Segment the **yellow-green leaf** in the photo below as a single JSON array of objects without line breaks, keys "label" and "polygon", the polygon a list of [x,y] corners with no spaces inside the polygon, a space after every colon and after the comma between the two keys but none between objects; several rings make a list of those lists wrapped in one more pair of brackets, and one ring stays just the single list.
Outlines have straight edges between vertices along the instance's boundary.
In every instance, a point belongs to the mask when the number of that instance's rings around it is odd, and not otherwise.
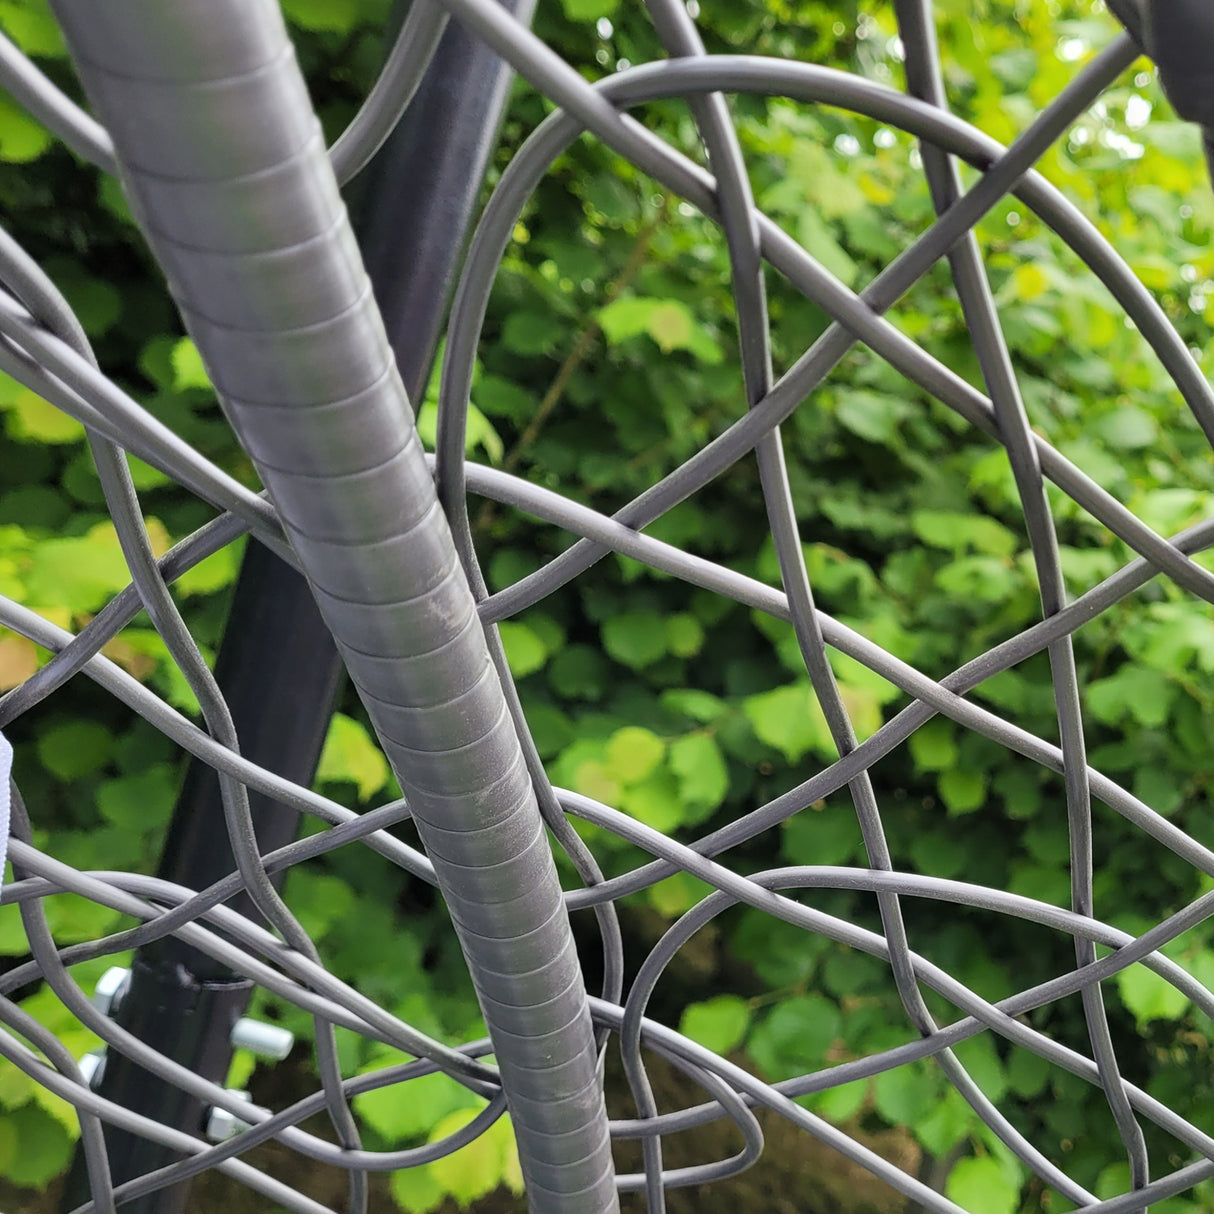
[{"label": "yellow-green leaf", "polygon": [[363,725],[344,714],[336,713],[332,719],[321,756],[317,774],[317,782],[347,782],[355,784],[361,798],[365,800],[385,786],[389,777],[389,766],[380,749]]},{"label": "yellow-green leaf", "polygon": [[607,743],[607,758],[616,777],[627,784],[635,784],[645,779],[663,759],[666,749],[665,742],[649,730],[634,726],[629,726],[616,732]]},{"label": "yellow-green leaf", "polygon": [[83,425],[77,420],[28,389],[23,388],[7,403],[2,406],[9,416],[8,431],[15,439],[51,444],[60,444],[76,442],[83,438],[85,433]]}]

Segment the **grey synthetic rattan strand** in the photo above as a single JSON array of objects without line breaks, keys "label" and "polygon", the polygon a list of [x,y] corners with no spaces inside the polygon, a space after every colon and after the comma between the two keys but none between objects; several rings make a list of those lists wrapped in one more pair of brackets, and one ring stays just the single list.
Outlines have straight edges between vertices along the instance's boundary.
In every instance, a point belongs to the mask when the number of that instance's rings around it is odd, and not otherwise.
[{"label": "grey synthetic rattan strand", "polygon": [[[0,979],[0,1052],[80,1109],[95,1211],[217,1166],[294,1211],[326,1209],[237,1159],[265,1137],[350,1171],[355,1209],[365,1203],[365,1174],[428,1162],[471,1140],[510,1105],[534,1209],[609,1209],[616,1189],[644,1191],[656,1211],[667,1188],[727,1176],[751,1164],[763,1146],[753,1107],[769,1106],[935,1212],[959,1208],[794,1103],[792,1098],[934,1056],[961,1093],[1033,1172],[1090,1211],[1134,1211],[1214,1174],[1214,1140],[1119,1075],[1098,984],[1132,963],[1144,963],[1211,1014],[1214,996],[1157,950],[1214,912],[1209,894],[1136,939],[1091,917],[1091,796],[1212,876],[1214,855],[1086,762],[1070,635],[1158,574],[1213,602],[1214,576],[1188,558],[1214,542],[1212,523],[1165,540],[1029,430],[971,228],[1006,192],[1016,193],[1079,252],[1151,344],[1209,438],[1214,439],[1214,397],[1163,312],[1096,231],[1031,166],[1138,54],[1125,36],[1095,59],[1007,150],[947,114],[926,3],[897,3],[912,96],[811,65],[706,54],[683,5],[652,0],[649,11],[672,58],[591,85],[489,0],[415,3],[369,101],[326,159],[274,5],[202,1],[174,6],[61,0],[56,6],[103,129],[0,40],[0,83],[78,152],[108,170],[116,160],[235,426],[262,471],[269,498],[249,493],[152,419],[101,374],[67,304],[21,250],[0,237],[0,366],[85,423],[133,583],[75,637],[9,600],[0,600],[0,621],[59,655],[0,702],[0,727],[83,671],[222,773],[228,826],[240,871],[205,892],[127,874],[79,872],[34,850],[18,795],[12,856],[18,879],[0,897],[21,906],[35,959]],[[609,519],[550,490],[464,461],[465,406],[485,302],[518,212],[553,160],[586,129],[723,225],[734,278],[747,413],[687,463]],[[675,842],[582,795],[550,787],[528,733],[493,624],[543,599],[613,550],[792,623],[840,759],[781,797],[690,845]],[[1042,622],[939,681],[907,666],[815,607],[793,520],[778,428],[859,339],[1009,451],[1042,590]],[[365,165],[406,106],[449,14],[465,22],[562,108],[529,138],[501,179],[473,241],[452,313],[442,385],[438,456],[422,458],[334,188]],[[407,795],[361,818],[240,758],[224,705],[165,585],[247,530],[309,575]],[[770,1086],[645,1017],[653,986],[691,935],[738,901],[887,960],[920,1041]],[[867,769],[938,712],[1065,776],[1074,870],[1072,910],[977,886],[893,871]],[[846,106],[919,136],[939,220],[857,297],[756,210],[724,94],[748,90]],[[88,1006],[65,967],[172,932],[314,1015],[323,1090],[276,1115],[250,1107],[149,1051]],[[333,978],[268,881],[268,874],[359,839],[442,891],[455,918],[493,1039],[452,1049],[428,1038]],[[1102,1087],[1125,1141],[1135,1191],[1100,1203],[1005,1121],[949,1050],[989,1029]],[[991,1005],[910,948],[900,902],[919,896],[983,908],[1072,935],[1077,969]],[[239,1139],[211,1148],[120,1109],[83,1087],[72,1059],[9,998],[37,973],[110,1045],[255,1126]],[[780,591],[641,534],[639,530],[755,450],[784,585]],[[392,1153],[362,1151],[346,1104],[352,1095],[438,1069],[493,1099],[483,1114],[444,1143]],[[794,868],[742,877],[712,858],[844,787],[852,790],[871,868]],[[884,321],[883,313],[941,257],[948,257],[990,396],[978,392]],[[565,554],[506,590],[489,595],[471,543],[466,491],[530,512],[579,538]],[[1068,606],[1042,481],[1052,479],[1140,557]],[[611,904],[680,870],[717,888],[655,945],[622,1005],[622,956]],[[227,512],[155,562],[117,443]],[[105,659],[99,649],[145,608],[204,706],[205,733]],[[1055,676],[1061,746],[1040,739],[963,698],[979,682],[1045,650]],[[762,275],[763,258],[833,317],[834,323],[780,380],[772,382]],[[826,659],[827,646],[851,655],[908,693],[913,702],[858,745]],[[43,897],[67,889],[145,921],[101,941],[56,948],[40,911]],[[99,1118],[171,1144],[188,1158],[114,1190],[105,1165]],[[267,856],[256,854],[244,790],[256,788],[331,824],[331,829]],[[687,96],[709,156],[710,173],[670,149],[621,111],[665,96]],[[660,1137],[724,1115],[738,1127],[743,1147],[732,1159],[664,1170]],[[584,997],[561,906],[598,908],[607,965],[604,998]],[[590,1020],[619,1037],[639,1117],[605,1122]],[[336,1024],[417,1055],[418,1062],[342,1081],[330,1041]],[[582,817],[652,853],[654,862],[606,882],[565,818]],[[1093,1056],[1054,1043],[1015,1017],[1072,992],[1083,997]],[[879,899],[883,935],[808,908],[778,891],[812,887],[871,890]],[[642,1046],[670,1060],[705,1088],[708,1104],[659,1116],[648,1088]],[[1135,1116],[1147,1117],[1205,1159],[1150,1182]],[[611,1179],[606,1131],[645,1142],[645,1173]],[[560,895],[540,821],[574,857],[587,886]],[[243,885],[282,938],[219,905]],[[937,1027],[921,999],[922,984],[945,995],[966,1018]],[[417,823],[428,858],[383,831],[407,815]],[[449,663],[419,674],[421,621]],[[335,1121],[337,1145],[296,1128],[322,1109]],[[973,190],[961,196],[952,156],[984,170]],[[564,1075],[531,1065],[533,1038],[564,1062]],[[1120,1],[1113,9],[1136,34],[1134,7]],[[508,940],[546,924],[526,951]],[[487,758],[464,785],[479,737]],[[557,1154],[553,1132],[580,1126]],[[270,119],[241,126],[238,111]]]}]

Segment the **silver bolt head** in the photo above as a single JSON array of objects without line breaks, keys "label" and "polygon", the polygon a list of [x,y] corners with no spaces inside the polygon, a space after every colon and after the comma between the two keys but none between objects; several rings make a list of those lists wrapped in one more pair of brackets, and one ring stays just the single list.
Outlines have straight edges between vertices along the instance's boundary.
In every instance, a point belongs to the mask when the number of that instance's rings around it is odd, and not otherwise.
[{"label": "silver bolt head", "polygon": [[93,1050],[84,1055],[78,1062],[78,1068],[86,1085],[94,1089],[100,1084],[103,1078],[106,1064],[106,1051],[104,1046]]},{"label": "silver bolt head", "polygon": [[230,1035],[230,1044],[235,1048],[244,1049],[260,1057],[280,1061],[288,1056],[294,1044],[294,1037],[292,1032],[278,1025],[267,1023],[248,1017],[237,1019]]},{"label": "silver bolt head", "polygon": [[125,967],[109,967],[102,976],[96,985],[92,999],[93,1006],[103,1014],[111,1016],[117,1013],[129,988],[131,973],[130,969]]},{"label": "silver bolt head", "polygon": [[[213,1106],[209,1110],[204,1133],[207,1139],[216,1143],[223,1143],[250,1128],[250,1123],[244,1121],[225,1109]],[[245,1091],[228,1089],[230,1095],[251,1103],[251,1095]]]}]

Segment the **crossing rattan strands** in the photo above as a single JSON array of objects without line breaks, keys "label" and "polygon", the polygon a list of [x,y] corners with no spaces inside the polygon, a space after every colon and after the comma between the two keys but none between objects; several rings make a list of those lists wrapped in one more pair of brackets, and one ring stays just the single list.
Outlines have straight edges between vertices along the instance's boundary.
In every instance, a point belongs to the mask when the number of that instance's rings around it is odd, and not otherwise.
[{"label": "crossing rattan strands", "polygon": [[[532,1209],[576,1212],[615,1209],[617,1191],[643,1191],[655,1211],[669,1188],[722,1178],[749,1166],[764,1147],[755,1108],[770,1108],[934,1212],[960,1207],[794,1102],[796,1098],[932,1056],[974,1111],[1035,1176],[1086,1210],[1134,1211],[1214,1175],[1214,1139],[1123,1077],[1108,1029],[1100,984],[1127,966],[1144,963],[1211,1015],[1214,996],[1158,950],[1214,911],[1209,894],[1135,938],[1092,917],[1093,797],[1211,876],[1214,854],[1087,762],[1071,635],[1158,575],[1213,603],[1214,576],[1189,558],[1214,542],[1214,523],[1161,537],[1030,429],[972,229],[1009,192],[1055,230],[1102,281],[1152,347],[1207,437],[1214,443],[1214,395],[1160,308],[1094,227],[1032,167],[1139,55],[1132,6],[1114,6],[1128,25],[1006,149],[948,113],[926,0],[897,3],[911,95],[815,65],[705,52],[684,5],[652,0],[648,10],[670,57],[591,84],[490,0],[417,0],[363,110],[326,155],[275,3],[203,0],[168,6],[125,0],[59,0],[55,6],[97,119],[85,114],[1,40],[0,83],[75,150],[108,171],[117,166],[232,422],[268,491],[253,495],[167,430],[103,375],[71,310],[41,269],[9,239],[0,238],[0,367],[84,423],[132,582],[75,637],[13,601],[0,598],[0,622],[57,655],[0,702],[0,729],[83,673],[220,773],[238,873],[203,891],[133,874],[78,871],[31,846],[31,807],[14,788],[9,904],[19,904],[34,959],[0,978],[0,1053],[78,1109],[92,1195],[85,1214],[218,1167],[289,1210],[328,1209],[240,1158],[266,1138],[350,1173],[352,1207],[365,1207],[367,1173],[418,1165],[457,1150],[510,1108]],[[721,226],[729,252],[742,356],[739,421],[610,519],[539,484],[466,462],[464,437],[472,370],[488,295],[521,208],[562,150],[587,131]],[[834,764],[713,833],[686,844],[662,836],[612,807],[550,784],[529,733],[495,625],[553,593],[613,551],[790,623],[839,756]],[[1009,452],[1041,593],[1041,621],[940,680],[914,669],[817,608],[802,555],[778,430],[859,341]],[[437,454],[423,455],[335,189],[364,165],[405,109],[447,19],[462,21],[559,107],[525,142],[497,184],[469,249],[447,332]],[[307,574],[407,798],[361,817],[240,757],[226,706],[167,588],[177,576],[247,531]],[[771,1086],[645,1015],[655,985],[683,945],[724,909],[740,902],[886,961],[917,1042]],[[896,871],[868,769],[938,713],[1064,776],[1073,872],[1070,909],[975,885]],[[852,293],[756,209],[726,96],[749,91],[851,109],[917,136],[938,220],[860,293]],[[277,1113],[250,1106],[153,1051],[92,1007],[67,967],[173,933],[315,1017],[320,1091]],[[491,1036],[453,1050],[335,979],[268,876],[357,840],[439,889],[455,921]],[[1066,1174],[1048,1143],[1031,1143],[981,1091],[952,1048],[989,1030],[1099,1087],[1123,1139],[1134,1191],[1102,1202]],[[902,917],[906,899],[938,899],[1045,926],[1074,939],[1075,969],[993,1005],[916,951]],[[253,1127],[219,1146],[172,1131],[96,1095],[67,1051],[10,998],[37,976],[108,1046]],[[779,590],[648,536],[641,529],[754,451],[782,579]],[[355,1094],[442,1070],[490,1101],[470,1125],[442,1143],[387,1153],[364,1150],[348,1103]],[[799,867],[742,877],[728,867],[729,850],[841,789],[854,802],[870,868]],[[526,513],[577,538],[562,555],[507,589],[490,595],[476,559],[467,510],[468,492]],[[987,387],[980,392],[907,338],[884,314],[941,258],[947,259]],[[1046,479],[1139,555],[1075,602],[1065,602]],[[716,890],[670,927],[626,991],[613,903],[683,870]],[[102,656],[100,649],[145,609],[203,706],[204,731]],[[222,513],[159,560],[152,554],[122,449],[168,474]],[[1059,746],[964,698],[982,680],[1045,652],[1057,691]],[[823,309],[834,322],[780,379],[771,369],[763,262]],[[911,702],[862,743],[857,741],[826,650],[845,652],[905,692]],[[142,925],[89,944],[55,945],[40,903],[65,890],[137,918]],[[249,828],[247,790],[266,792],[330,828],[263,857]],[[104,1156],[103,1121],[166,1143],[184,1158],[154,1174],[114,1185]],[[661,97],[686,97],[707,151],[705,170],[630,118],[628,109]],[[742,1140],[737,1155],[675,1170],[663,1166],[662,1136],[727,1117]],[[336,1066],[335,1026],[402,1049],[419,1061],[346,1080]],[[610,830],[654,857],[637,870],[606,881],[569,818]],[[869,890],[880,909],[880,934],[805,906],[790,895],[804,888]],[[705,1091],[703,1105],[659,1116],[644,1067],[649,1051],[669,1060]],[[1054,1042],[1018,1017],[1076,992],[1083,1000],[1087,1053]],[[600,996],[585,993],[566,912],[597,908],[607,976]],[[608,1122],[601,1094],[596,1037],[620,1047],[638,1115]],[[1150,1178],[1139,1118],[1152,1120],[1199,1159],[1168,1176]],[[613,1176],[608,1137],[643,1141],[643,1172]],[[544,827],[573,859],[585,885],[561,895]],[[275,932],[221,906],[242,885]],[[923,1000],[923,987],[941,993],[964,1017],[941,1026]],[[417,824],[426,855],[385,832],[407,816]],[[327,1111],[337,1143],[299,1128]],[[962,194],[956,158],[982,171]]]}]

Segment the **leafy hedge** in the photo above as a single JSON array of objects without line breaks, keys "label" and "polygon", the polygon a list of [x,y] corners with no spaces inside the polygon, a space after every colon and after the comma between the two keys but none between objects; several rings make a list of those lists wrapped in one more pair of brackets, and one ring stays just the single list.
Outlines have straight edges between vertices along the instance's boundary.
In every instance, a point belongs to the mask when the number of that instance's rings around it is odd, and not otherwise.
[{"label": "leafy hedge", "polygon": [[[491,300],[473,391],[472,453],[610,513],[735,420],[743,406],[725,244],[710,224],[599,146],[580,142],[558,161],[521,219]],[[556,783],[588,794],[687,840],[777,795],[836,757],[789,626],[613,557],[501,630],[543,756]],[[1003,451],[859,347],[782,428],[808,570],[821,608],[937,678],[1039,618],[1036,578]],[[1164,535],[1211,513],[1214,473],[1207,445],[1156,360],[1101,287],[1029,212],[1006,200],[978,228],[1032,424],[1079,466]],[[181,434],[250,485],[254,474],[223,424],[192,346],[183,338],[119,194],[7,103],[0,105],[0,214],[73,301],[106,369]],[[1214,725],[1214,638],[1205,608],[1160,578],[1076,635],[1092,763],[1200,840],[1210,842],[1208,751]],[[1045,159],[1041,170],[1096,220],[1166,309],[1207,370],[1214,213],[1193,130],[1172,120],[1148,64],[1140,63]],[[1067,906],[1069,845],[1061,779],[938,718],[872,771],[896,867],[983,883]],[[780,1079],[914,1039],[883,964],[745,909],[711,927],[721,966],[750,975],[733,993],[662,991],[683,1031]],[[932,220],[931,205],[907,136],[840,111],[748,96],[733,103],[759,204],[845,284],[863,286]],[[78,681],[14,727],[18,777],[47,851],[81,868],[151,868],[180,774],[177,754],[150,728]],[[16,383],[0,384],[0,592],[76,627],[129,580],[77,427]],[[427,1031],[458,1041],[479,1032],[479,1015],[442,907],[376,856],[337,854],[290,877],[286,896],[338,975]],[[962,116],[1007,141],[1116,28],[1096,4],[950,0],[938,4],[950,93]],[[927,1155],[951,1162],[949,1196],[987,1214],[1070,1208],[1032,1182],[929,1063],[805,1099],[835,1122],[908,1126]],[[1111,1118],[1097,1090],[985,1035],[957,1050],[985,1092],[1086,1187],[1112,1194],[1127,1183]],[[889,7],[803,0],[728,0],[699,14],[708,47],[814,60],[900,84],[900,59]],[[1184,997],[1135,966],[1110,987],[1112,1028],[1128,1075],[1210,1132],[1214,1073],[1206,1029]],[[914,946],[990,1001],[1072,967],[1070,940],[949,906],[906,905]],[[373,78],[388,0],[290,0],[285,4],[327,130],[340,130]],[[1204,877],[1097,805],[1096,914],[1134,933],[1212,886]],[[647,531],[778,586],[756,469],[746,460]],[[0,1176],[42,1186],[66,1165],[76,1128],[70,1109],[0,1062]],[[541,5],[536,30],[591,76],[660,55],[640,7],[603,0]],[[789,864],[866,865],[854,812],[840,793],[727,855],[742,872]],[[439,1075],[413,1084],[408,1102],[383,1089],[354,1102],[374,1147],[442,1137],[470,1116],[473,1097]],[[420,1212],[518,1180],[506,1127],[449,1160],[392,1178],[401,1209]],[[939,266],[892,310],[901,330],[977,386],[982,382],[952,288]],[[492,589],[508,586],[563,549],[568,537],[507,510],[473,503],[478,545]],[[326,792],[362,805],[393,795],[391,776],[354,701],[334,722],[319,775]],[[1068,591],[1078,595],[1134,555],[1052,488]],[[980,685],[974,697],[1047,739],[1057,734],[1048,665],[1042,655]],[[215,556],[176,585],[203,645],[217,646],[237,553]],[[181,708],[192,701],[146,619],[137,620],[106,652]],[[845,700],[862,739],[905,703],[905,695],[843,654],[830,655]],[[777,373],[827,327],[826,315],[768,275]],[[204,522],[207,510],[135,462],[150,534],[164,547]],[[70,90],[61,44],[41,2],[4,0],[0,24]],[[120,917],[65,895],[47,902],[52,929],[64,943],[113,931]],[[633,899],[631,915],[667,922],[698,901],[705,887],[679,876]],[[30,990],[23,1004],[81,1054],[95,1043],[44,990]],[[46,657],[25,640],[0,630],[0,688],[15,685]],[[1083,1047],[1083,1018],[1073,998],[1029,1015],[1034,1028]],[[547,108],[522,84],[516,91],[498,167]],[[1214,943],[1201,927],[1166,949],[1204,981],[1214,980]],[[685,105],[648,105],[645,119],[683,149],[698,147]],[[817,890],[812,905],[878,929],[871,897]],[[400,1058],[338,1030],[346,1070],[378,1069]],[[601,830],[580,826],[611,875],[636,865],[638,854]],[[0,953],[15,964],[27,951],[15,909],[0,909]],[[1214,1209],[1205,1189],[1152,1207],[1168,1214]],[[1145,1126],[1157,1170],[1177,1166],[1176,1144]],[[110,961],[78,969],[86,986]],[[278,1010],[304,1036],[306,1017]],[[929,993],[937,1017],[956,1013]],[[432,394],[420,422],[433,429]]]}]

